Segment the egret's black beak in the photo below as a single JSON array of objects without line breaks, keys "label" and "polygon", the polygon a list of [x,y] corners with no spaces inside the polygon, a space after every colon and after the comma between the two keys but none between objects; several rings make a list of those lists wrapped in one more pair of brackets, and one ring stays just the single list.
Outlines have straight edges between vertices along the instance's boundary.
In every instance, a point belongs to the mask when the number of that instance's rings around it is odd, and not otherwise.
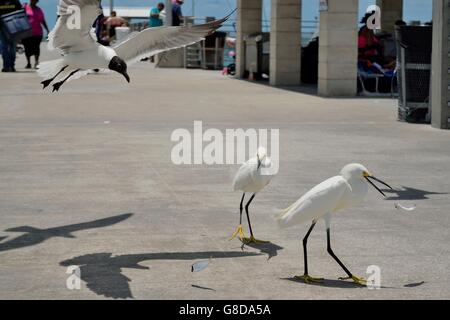
[{"label": "egret's black beak", "polygon": [[393,190],[393,188],[386,183],[379,179],[371,175],[364,175],[364,178],[379,192],[385,197],[387,197],[386,196],[383,191],[378,188],[370,179],[372,179],[384,185],[390,189]]},{"label": "egret's black beak", "polygon": [[257,170],[259,170],[261,166],[262,163],[261,158],[260,160],[258,153],[257,155],[258,165]]}]

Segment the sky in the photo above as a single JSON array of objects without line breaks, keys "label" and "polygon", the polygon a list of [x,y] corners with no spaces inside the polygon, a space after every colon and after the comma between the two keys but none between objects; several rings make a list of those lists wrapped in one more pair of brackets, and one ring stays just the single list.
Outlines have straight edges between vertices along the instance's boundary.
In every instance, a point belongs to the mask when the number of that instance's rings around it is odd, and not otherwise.
[{"label": "sky", "polygon": [[[236,7],[236,0],[185,0],[183,7],[183,15],[192,15],[193,1],[195,2],[194,12],[195,16],[202,17],[206,16],[221,17],[226,15]],[[430,21],[432,16],[432,0],[404,0],[404,21],[416,20],[420,20],[424,22]],[[318,15],[318,8],[319,0],[303,0],[302,16],[303,20],[314,20]],[[56,6],[59,0],[41,0],[39,6],[45,11],[46,17],[50,27],[54,25],[56,18]],[[114,0],[115,6],[128,6],[151,7],[162,0]],[[359,8],[361,17],[368,6],[375,3],[375,0],[360,0],[360,4]],[[264,7],[263,20],[270,20],[270,0],[264,0]],[[103,0],[103,6],[109,6],[109,0]]]}]

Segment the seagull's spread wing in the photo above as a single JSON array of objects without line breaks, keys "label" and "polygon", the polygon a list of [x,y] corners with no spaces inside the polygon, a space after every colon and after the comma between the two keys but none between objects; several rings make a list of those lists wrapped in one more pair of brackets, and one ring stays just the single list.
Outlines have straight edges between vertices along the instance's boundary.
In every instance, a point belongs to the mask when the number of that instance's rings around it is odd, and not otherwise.
[{"label": "seagull's spread wing", "polygon": [[351,187],[344,178],[340,176],[336,176],[321,183],[309,191],[292,205],[279,215],[277,219],[280,227],[286,227],[317,219],[328,213],[331,213],[345,206],[345,197],[351,193]]},{"label": "seagull's spread wing", "polygon": [[228,17],[223,18],[223,19],[204,24],[191,26],[179,27],[165,27],[149,28],[131,36],[125,41],[115,46],[114,48],[118,56],[124,60],[129,64],[139,61],[143,58],[154,55],[161,52],[193,44],[204,39],[204,37],[212,33],[216,30],[221,27]]},{"label": "seagull's spread wing", "polygon": [[94,21],[102,12],[100,5],[101,0],[60,0],[59,3],[57,13],[59,17],[55,26],[49,35],[49,40],[48,47],[52,50],[56,48],[61,50],[64,53],[82,51],[92,47],[96,42],[96,41],[91,32]]}]

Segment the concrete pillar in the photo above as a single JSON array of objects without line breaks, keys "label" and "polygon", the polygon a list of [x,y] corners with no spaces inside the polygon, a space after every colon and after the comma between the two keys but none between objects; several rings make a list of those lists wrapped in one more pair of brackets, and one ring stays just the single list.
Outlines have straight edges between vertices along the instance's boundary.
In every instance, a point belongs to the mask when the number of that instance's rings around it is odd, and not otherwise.
[{"label": "concrete pillar", "polygon": [[450,28],[448,22],[450,18],[450,9],[448,4],[448,0],[433,0],[433,36],[432,59],[432,85],[431,102],[432,124],[433,127],[444,129],[450,129],[450,110],[449,103],[450,99],[449,88],[450,88],[449,63],[450,58],[449,54],[450,50],[449,42]]},{"label": "concrete pillar", "polygon": [[245,36],[262,31],[262,10],[263,0],[237,0],[237,23],[236,28],[237,28],[236,51],[237,52],[236,59],[236,78],[242,78],[244,74],[245,70],[245,49],[244,40]]},{"label": "concrete pillar", "polygon": [[301,0],[271,0],[271,27],[270,50],[270,84],[276,86],[299,86],[301,81],[301,73],[300,75],[301,66]]},{"label": "concrete pillar", "polygon": [[357,61],[358,53],[357,46],[358,24],[358,0],[328,0],[328,11],[324,11],[320,12],[319,64],[319,80],[318,91],[319,95],[328,97],[335,96],[355,96],[357,92]]},{"label": "concrete pillar", "polygon": [[173,22],[172,13],[172,1],[170,0],[165,0],[165,7],[166,15],[165,22],[165,26],[172,26],[172,20]]},{"label": "concrete pillar", "polygon": [[381,11],[381,27],[383,31],[388,32],[393,34],[395,30],[395,21],[403,19],[403,0],[377,0],[376,4],[380,7]]}]

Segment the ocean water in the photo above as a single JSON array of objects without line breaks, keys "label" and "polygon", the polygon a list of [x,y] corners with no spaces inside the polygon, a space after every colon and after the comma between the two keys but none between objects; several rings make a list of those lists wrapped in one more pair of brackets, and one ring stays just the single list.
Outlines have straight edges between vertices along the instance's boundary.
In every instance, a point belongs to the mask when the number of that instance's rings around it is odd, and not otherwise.
[{"label": "ocean water", "polygon": [[[221,17],[226,15],[236,7],[236,0],[186,0],[183,9],[183,15],[194,15],[200,17],[208,16]],[[424,22],[431,21],[432,15],[432,0],[404,0],[404,21],[417,20]],[[318,8],[319,0],[303,0],[302,16],[303,20],[314,21],[319,16]],[[56,18],[56,6],[59,0],[41,0],[39,5],[45,12],[48,24],[51,28],[55,24]],[[115,6],[128,6],[151,7],[161,1],[155,0],[114,0]],[[266,27],[270,17],[270,0],[264,0],[264,5],[263,20],[265,20]],[[361,17],[369,5],[375,4],[376,0],[360,0],[359,9]],[[109,0],[103,0],[103,6],[109,6]]]}]

